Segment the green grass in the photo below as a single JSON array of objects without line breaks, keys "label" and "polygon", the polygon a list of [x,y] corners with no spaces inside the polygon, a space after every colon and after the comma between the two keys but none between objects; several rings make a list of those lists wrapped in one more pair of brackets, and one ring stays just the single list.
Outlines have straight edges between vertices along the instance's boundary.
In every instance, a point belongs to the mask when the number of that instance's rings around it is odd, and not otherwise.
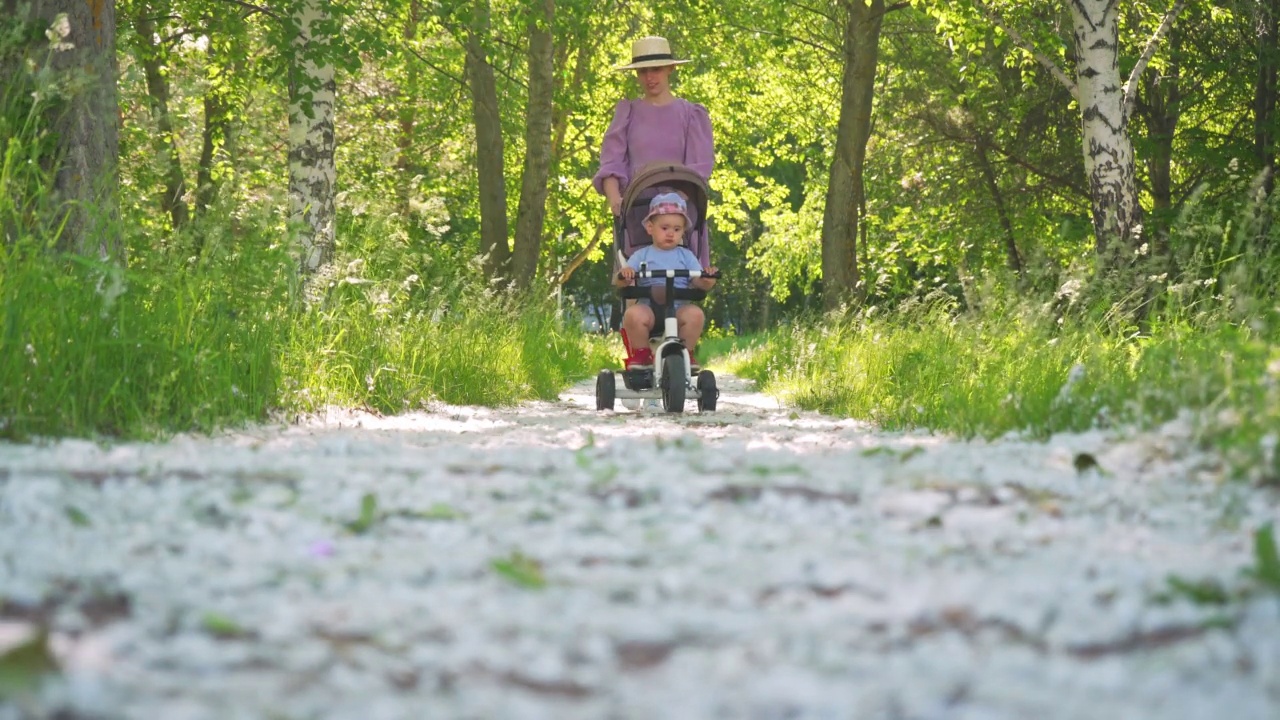
[{"label": "green grass", "polygon": [[876,319],[830,320],[776,331],[725,358],[724,365],[801,407],[871,421],[887,429],[926,429],[969,437],[996,437],[1011,432],[1041,439],[1057,432],[1121,426],[1151,428],[1174,418],[1183,410],[1193,411],[1199,437],[1237,456],[1237,467],[1271,478],[1277,474],[1272,446],[1280,425],[1280,348],[1276,344],[1276,317],[1247,323],[1170,321],[1153,323],[1147,332],[1122,334],[1074,320],[1060,325],[1032,312],[964,316],[939,308]]},{"label": "green grass", "polygon": [[608,345],[559,322],[550,303],[455,292],[456,303],[405,298],[380,302],[378,285],[333,295],[320,307],[307,308],[289,295],[287,276],[291,260],[285,254],[229,252],[190,267],[158,253],[135,255],[128,269],[50,253],[33,242],[0,247],[0,297],[5,307],[0,335],[0,436],[19,439],[34,436],[98,436],[141,437],[179,431],[207,431],[230,424],[265,419],[271,411],[308,412],[330,404],[393,413],[422,407],[429,400],[495,406],[532,398],[552,398],[569,383],[608,365]]},{"label": "green grass", "polygon": [[344,302],[334,309],[306,314],[296,323],[281,361],[288,388],[288,406],[309,410],[328,404],[400,413],[435,398],[453,404],[504,405],[531,398],[552,399],[570,382],[587,376],[606,363],[604,345],[559,322],[550,303],[524,302],[463,292],[455,308],[444,304],[397,308],[360,301]]}]

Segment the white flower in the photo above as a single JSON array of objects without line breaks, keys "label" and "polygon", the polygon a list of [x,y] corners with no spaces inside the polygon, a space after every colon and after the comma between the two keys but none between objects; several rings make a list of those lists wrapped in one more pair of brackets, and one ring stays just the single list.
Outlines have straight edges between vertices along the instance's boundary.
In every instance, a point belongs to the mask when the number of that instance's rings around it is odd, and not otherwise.
[{"label": "white flower", "polygon": [[70,36],[71,29],[69,20],[66,13],[59,13],[54,19],[50,26],[45,33],[46,37],[49,41],[49,49],[55,51],[64,51],[74,49],[75,45],[65,40]]},{"label": "white flower", "polygon": [[1074,298],[1079,292],[1083,286],[1083,282],[1079,279],[1073,277],[1062,284],[1057,293],[1057,298]]}]

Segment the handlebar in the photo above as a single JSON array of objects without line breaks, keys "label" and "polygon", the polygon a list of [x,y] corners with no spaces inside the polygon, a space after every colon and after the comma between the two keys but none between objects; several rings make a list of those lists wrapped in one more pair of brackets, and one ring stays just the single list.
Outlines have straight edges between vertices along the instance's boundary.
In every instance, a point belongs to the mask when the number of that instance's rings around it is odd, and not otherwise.
[{"label": "handlebar", "polygon": [[[639,270],[635,272],[633,278],[696,278],[705,277],[711,279],[720,279],[720,272],[710,273],[698,270],[674,269],[672,270]],[[622,279],[621,272],[616,277]]]}]

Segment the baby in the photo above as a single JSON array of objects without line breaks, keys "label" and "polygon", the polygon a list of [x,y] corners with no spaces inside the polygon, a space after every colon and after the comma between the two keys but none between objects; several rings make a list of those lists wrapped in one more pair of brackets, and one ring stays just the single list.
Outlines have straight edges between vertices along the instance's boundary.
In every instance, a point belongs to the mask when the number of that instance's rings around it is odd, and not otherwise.
[{"label": "baby", "polygon": [[[684,269],[715,273],[716,267],[703,268],[695,255],[681,244],[690,223],[685,199],[676,192],[660,193],[653,198],[643,224],[654,243],[634,252],[619,273],[618,286],[624,287],[635,282],[635,274],[642,264],[649,270]],[[648,299],[641,299],[627,309],[622,320],[622,334],[629,353],[625,367],[651,367],[654,362],[648,339],[657,319],[653,305]],[[690,354],[691,371],[700,369],[692,353],[704,329],[705,315],[700,307],[688,301],[676,301],[677,332]],[[709,291],[717,282],[712,277],[673,278],[677,288],[691,287]],[[665,302],[665,278],[640,278],[640,285],[652,287],[653,302]]]}]

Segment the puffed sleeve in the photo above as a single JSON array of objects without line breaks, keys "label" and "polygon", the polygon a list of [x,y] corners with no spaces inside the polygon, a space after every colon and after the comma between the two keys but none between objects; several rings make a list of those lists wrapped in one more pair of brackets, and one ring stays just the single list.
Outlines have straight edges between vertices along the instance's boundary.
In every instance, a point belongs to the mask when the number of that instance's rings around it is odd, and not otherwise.
[{"label": "puffed sleeve", "polygon": [[627,141],[631,107],[630,101],[624,99],[619,101],[615,107],[614,115],[602,141],[599,169],[593,178],[593,186],[603,195],[603,180],[608,177],[617,177],[621,187],[625,188],[629,180],[629,163]]},{"label": "puffed sleeve", "polygon": [[686,136],[684,164],[691,168],[705,179],[709,179],[714,165],[714,146],[711,123],[708,110],[702,104],[690,103],[690,115],[686,129]]}]

